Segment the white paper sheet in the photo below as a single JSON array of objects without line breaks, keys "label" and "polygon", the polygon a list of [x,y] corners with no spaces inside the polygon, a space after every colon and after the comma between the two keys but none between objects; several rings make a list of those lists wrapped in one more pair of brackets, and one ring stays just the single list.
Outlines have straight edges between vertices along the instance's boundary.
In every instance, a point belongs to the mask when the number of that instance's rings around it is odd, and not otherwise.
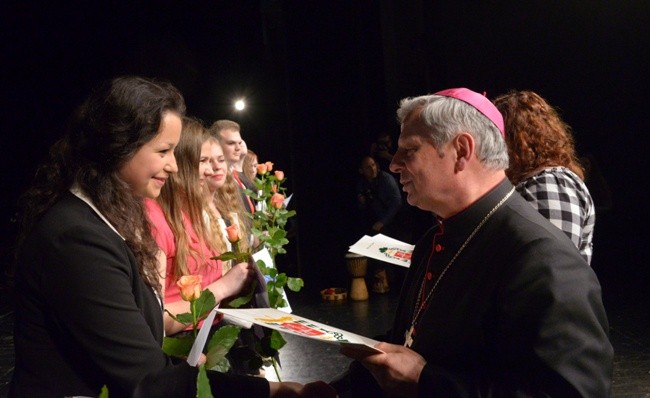
[{"label": "white paper sheet", "polygon": [[415,246],[381,234],[373,236],[365,235],[358,241],[349,248],[350,252],[389,263],[405,267],[409,267],[410,265],[412,252]]},{"label": "white paper sheet", "polygon": [[329,343],[335,344],[352,346],[357,350],[361,350],[370,353],[381,353],[382,351],[373,347],[378,341],[347,331],[324,324],[293,314],[288,314],[282,311],[270,308],[256,308],[254,309],[220,309],[216,310],[227,316],[256,324],[261,326],[296,335]]}]

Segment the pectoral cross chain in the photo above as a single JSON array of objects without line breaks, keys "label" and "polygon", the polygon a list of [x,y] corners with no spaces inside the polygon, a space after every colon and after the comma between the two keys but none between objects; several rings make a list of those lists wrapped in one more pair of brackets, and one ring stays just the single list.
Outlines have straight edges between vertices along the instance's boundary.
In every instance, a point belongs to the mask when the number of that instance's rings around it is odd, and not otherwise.
[{"label": "pectoral cross chain", "polygon": [[405,333],[405,341],[404,346],[410,348],[412,345],[414,341],[413,338],[415,335],[415,329],[414,325],[411,325],[410,329]]}]

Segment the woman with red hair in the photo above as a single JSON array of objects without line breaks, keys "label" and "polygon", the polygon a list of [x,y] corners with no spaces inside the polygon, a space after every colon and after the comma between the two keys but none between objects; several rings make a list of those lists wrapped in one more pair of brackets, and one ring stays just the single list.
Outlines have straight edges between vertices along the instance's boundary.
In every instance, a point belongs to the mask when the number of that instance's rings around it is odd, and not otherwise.
[{"label": "woman with red hair", "polygon": [[591,263],[595,218],[595,207],[591,196],[584,182],[585,173],[576,154],[571,128],[561,119],[557,111],[542,97],[531,91],[511,91],[496,98],[493,102],[503,115],[510,163],[506,173],[518,192],[542,214],[570,237],[587,263]]}]

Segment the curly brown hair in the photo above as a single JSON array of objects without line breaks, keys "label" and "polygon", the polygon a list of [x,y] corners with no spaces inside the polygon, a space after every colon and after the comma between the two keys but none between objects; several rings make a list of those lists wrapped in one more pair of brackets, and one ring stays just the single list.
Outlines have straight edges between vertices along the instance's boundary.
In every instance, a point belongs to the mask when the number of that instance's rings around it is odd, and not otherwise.
[{"label": "curly brown hair", "polygon": [[510,161],[506,174],[512,183],[516,184],[544,168],[561,166],[567,168],[584,180],[584,170],[577,157],[571,128],[561,118],[557,110],[539,95],[531,91],[521,91],[511,90],[506,94],[496,97],[493,102],[502,114],[504,118],[506,137]]},{"label": "curly brown hair", "polygon": [[72,184],[77,184],[98,209],[124,238],[139,264],[139,272],[145,282],[159,291],[161,287],[158,277],[157,245],[151,233],[142,197],[134,195],[133,190],[119,175],[120,168],[133,157],[140,148],[159,134],[163,117],[169,112],[182,116],[185,112],[185,102],[180,92],[170,82],[133,76],[123,76],[102,83],[75,112],[67,134],[50,148],[50,158],[38,168],[31,186],[20,198],[20,229],[17,246],[19,250],[38,222],[49,209],[67,193]]}]

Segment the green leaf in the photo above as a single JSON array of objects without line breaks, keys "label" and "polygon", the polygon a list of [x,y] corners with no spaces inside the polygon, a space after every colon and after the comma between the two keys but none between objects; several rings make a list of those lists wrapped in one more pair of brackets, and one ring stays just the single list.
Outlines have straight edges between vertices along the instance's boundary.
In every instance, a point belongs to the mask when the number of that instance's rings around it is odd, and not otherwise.
[{"label": "green leaf", "polygon": [[286,231],[283,229],[275,229],[277,230],[273,231],[272,238],[274,240],[279,240],[279,241],[286,237]]},{"label": "green leaf", "polygon": [[303,286],[304,286],[304,282],[302,278],[292,277],[288,277],[287,282],[287,287],[291,290],[296,292],[300,291]]},{"label": "green leaf", "polygon": [[270,335],[267,335],[262,338],[259,345],[260,353],[263,357],[272,357],[276,355],[279,349],[280,349],[287,343],[277,330],[272,330]]},{"label": "green leaf", "polygon": [[190,325],[193,323],[193,319],[194,319],[191,313],[181,313],[183,314],[178,314],[175,318],[177,321],[185,325]]},{"label": "green leaf", "polygon": [[[173,314],[166,309],[164,310],[171,318],[180,323],[184,323],[185,322],[181,322],[176,315]],[[188,315],[191,317],[191,314],[189,313],[185,313]],[[189,323],[185,323],[188,324],[192,322],[192,320],[191,320],[190,319]]]},{"label": "green leaf", "polygon": [[287,280],[287,277],[285,273],[279,273],[276,279],[276,284],[278,287],[282,287],[286,284]]},{"label": "green leaf", "polygon": [[228,351],[232,347],[237,339],[242,328],[232,325],[226,325],[218,328],[211,338],[208,344],[208,350],[212,349],[213,347],[220,346],[226,347]]},{"label": "green leaf", "polygon": [[238,308],[250,302],[254,294],[256,286],[257,286],[257,281],[253,281],[252,285],[251,283],[251,288],[247,294],[245,295],[240,296],[234,299],[228,303],[228,307],[233,308]]},{"label": "green leaf", "polygon": [[196,305],[195,307],[197,312],[196,317],[200,320],[205,318],[209,313],[216,305],[216,300],[214,295],[209,289],[205,289],[201,292],[201,296],[196,300]]},{"label": "green leaf", "polygon": [[224,261],[227,261],[232,260],[237,258],[237,256],[234,252],[230,251],[223,253],[222,254],[218,256],[212,257],[212,259]]},{"label": "green leaf", "polygon": [[246,188],[243,190],[246,195],[256,200],[260,200],[259,199],[257,192],[255,192],[249,189]]},{"label": "green leaf", "polygon": [[241,329],[239,327],[231,325],[227,325],[219,328],[214,334],[208,343],[208,351],[206,355],[207,360],[206,365],[209,369],[222,372],[226,372],[230,369],[230,364],[226,357],[227,354],[235,343],[239,334]]},{"label": "green leaf", "polygon": [[270,338],[271,346],[272,349],[279,350],[286,344],[286,341],[282,336],[277,330],[272,330]]},{"label": "green leaf", "polygon": [[282,295],[278,294],[275,297],[275,298],[273,306],[275,308],[281,308],[286,306],[287,304],[286,300],[284,299]]},{"label": "green leaf", "polygon": [[194,337],[190,335],[186,335],[179,337],[165,337],[163,340],[163,344],[162,348],[164,353],[170,356],[178,357],[182,358],[187,357],[194,341]]},{"label": "green leaf", "polygon": [[257,260],[255,264],[259,267],[263,274],[267,274],[270,267],[267,267],[267,266],[263,260]]},{"label": "green leaf", "polygon": [[103,385],[99,395],[98,394],[98,398],[109,398],[109,393],[108,389],[106,385]]},{"label": "green leaf", "polygon": [[218,256],[212,257],[212,259],[224,261],[229,261],[233,260],[235,263],[246,262],[248,259],[250,255],[248,253],[242,252],[235,253],[233,252],[226,252]]},{"label": "green leaf", "polygon": [[268,291],[269,301],[270,307],[273,308],[279,308],[284,306],[283,303],[284,301],[281,295],[279,295],[275,289]]},{"label": "green leaf", "polygon": [[197,377],[197,393],[196,398],[213,398],[210,386],[209,379],[208,379],[205,365],[199,365],[199,371]]},{"label": "green leaf", "polygon": [[231,365],[227,358],[224,356],[225,357],[220,357],[220,358],[213,361],[208,368],[209,370],[216,371],[222,373],[226,373],[230,370],[231,366]]}]

